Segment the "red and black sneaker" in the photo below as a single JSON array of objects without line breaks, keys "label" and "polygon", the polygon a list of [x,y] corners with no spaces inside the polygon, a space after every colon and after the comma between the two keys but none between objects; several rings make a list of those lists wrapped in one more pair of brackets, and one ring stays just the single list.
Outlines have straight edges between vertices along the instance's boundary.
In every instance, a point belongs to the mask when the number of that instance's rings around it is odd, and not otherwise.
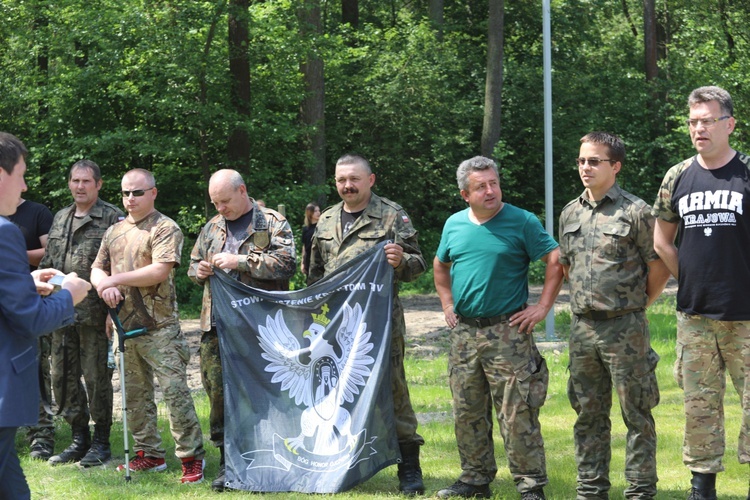
[{"label": "red and black sneaker", "polygon": [[182,458],[182,471],[183,473],[181,481],[183,483],[198,483],[202,482],[204,478],[203,471],[206,462],[203,459],[197,460],[194,457]]},{"label": "red and black sneaker", "polygon": [[[154,472],[166,470],[167,466],[164,458],[151,457],[145,456],[145,452],[141,450],[136,452],[136,456],[129,461],[129,469],[132,471],[149,471]],[[117,467],[117,471],[124,471],[127,465],[123,464]]]}]

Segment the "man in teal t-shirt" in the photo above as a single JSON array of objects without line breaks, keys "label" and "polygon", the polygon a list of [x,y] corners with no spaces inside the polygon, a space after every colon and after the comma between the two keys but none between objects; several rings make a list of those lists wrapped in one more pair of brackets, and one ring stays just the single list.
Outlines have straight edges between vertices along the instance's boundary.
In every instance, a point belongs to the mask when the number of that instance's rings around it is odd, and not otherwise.
[{"label": "man in teal t-shirt", "polygon": [[[438,497],[491,497],[489,485],[497,473],[490,419],[493,402],[498,415],[510,470],[522,500],[545,500],[543,488],[547,483],[544,448],[539,421],[539,410],[546,397],[548,373],[545,361],[536,347],[532,334],[534,326],[548,314],[561,287],[563,275],[557,244],[533,214],[503,202],[496,163],[490,159],[479,156],[462,162],[457,171],[458,186],[469,208],[451,216],[445,224],[434,264],[435,285],[443,306],[446,322],[451,329],[449,361],[451,390],[453,394],[455,429],[463,472],[455,484],[438,492]],[[529,262],[541,259],[547,265],[543,290],[539,303],[527,307]]]}]

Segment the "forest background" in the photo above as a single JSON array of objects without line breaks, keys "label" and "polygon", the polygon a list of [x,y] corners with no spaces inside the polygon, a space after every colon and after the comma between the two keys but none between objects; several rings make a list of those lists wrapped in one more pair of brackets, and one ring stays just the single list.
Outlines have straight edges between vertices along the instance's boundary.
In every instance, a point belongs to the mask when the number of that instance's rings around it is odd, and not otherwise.
[{"label": "forest background", "polygon": [[[377,177],[375,191],[401,204],[411,216],[427,261],[432,260],[445,218],[466,206],[456,189],[455,169],[462,160],[480,154],[494,157],[500,164],[504,199],[544,217],[544,179],[542,1],[446,0],[0,0],[0,129],[17,135],[30,149],[27,198],[44,203],[54,212],[71,202],[66,180],[69,167],[80,158],[90,158],[101,166],[105,181],[100,197],[118,205],[121,174],[139,166],[155,173],[159,190],[156,208],[178,221],[185,234],[184,262],[202,225],[214,212],[206,193],[209,174],[220,168],[235,168],[243,174],[251,195],[274,207],[282,204],[299,239],[305,204],[315,199],[324,206],[339,201],[332,180],[336,158],[351,151],[369,158]],[[694,87],[713,84],[726,88],[734,97],[737,126],[731,142],[736,149],[750,151],[746,126],[750,117],[750,0],[551,0],[554,202],[555,214],[582,190],[575,163],[580,137],[591,130],[606,130],[622,136],[628,152],[619,183],[651,204],[667,167],[694,153],[686,128],[687,96]],[[178,271],[178,292],[182,310],[197,311],[202,291]],[[413,287],[429,292],[432,280],[430,271]],[[292,285],[304,286],[299,272]]]}]

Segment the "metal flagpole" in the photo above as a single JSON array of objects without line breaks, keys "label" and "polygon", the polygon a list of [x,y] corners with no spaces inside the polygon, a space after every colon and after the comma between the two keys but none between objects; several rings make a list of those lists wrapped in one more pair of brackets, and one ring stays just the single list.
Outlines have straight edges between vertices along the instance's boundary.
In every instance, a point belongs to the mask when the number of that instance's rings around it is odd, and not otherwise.
[{"label": "metal flagpole", "polygon": [[[554,235],[553,181],[552,126],[552,101],[551,96],[552,92],[551,77],[551,41],[550,18],[550,0],[543,0],[543,64],[544,98],[544,142],[545,164],[545,210],[546,230],[550,235]],[[548,341],[556,339],[554,320],[554,304],[546,318],[546,337]]]}]

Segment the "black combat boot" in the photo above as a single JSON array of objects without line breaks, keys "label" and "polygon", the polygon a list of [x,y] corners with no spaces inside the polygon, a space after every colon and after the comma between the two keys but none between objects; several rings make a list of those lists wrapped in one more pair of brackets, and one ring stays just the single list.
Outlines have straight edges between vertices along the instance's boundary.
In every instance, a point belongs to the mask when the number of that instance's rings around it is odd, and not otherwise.
[{"label": "black combat boot", "polygon": [[220,459],[219,470],[216,479],[212,480],[211,486],[212,490],[220,492],[225,490],[225,481],[226,480],[225,473],[226,470],[225,465],[225,459],[224,446],[219,446],[220,455]]},{"label": "black combat boot", "polygon": [[110,438],[110,427],[104,427],[99,425],[95,425],[93,438],[91,446],[86,454],[80,461],[80,465],[84,467],[88,467],[104,465],[111,457]]},{"label": "black combat boot", "polygon": [[716,474],[709,474],[694,472],[692,472],[691,487],[687,500],[717,500],[717,497],[715,488]]},{"label": "black combat boot", "polygon": [[420,495],[424,493],[424,487],[419,458],[419,445],[414,443],[400,445],[400,449],[402,457],[402,462],[398,464],[399,491],[407,496]]},{"label": "black combat boot", "polygon": [[91,439],[88,427],[78,429],[74,429],[73,434],[72,443],[64,450],[60,454],[52,456],[49,460],[50,465],[56,465],[77,462],[85,456],[91,444]]}]

